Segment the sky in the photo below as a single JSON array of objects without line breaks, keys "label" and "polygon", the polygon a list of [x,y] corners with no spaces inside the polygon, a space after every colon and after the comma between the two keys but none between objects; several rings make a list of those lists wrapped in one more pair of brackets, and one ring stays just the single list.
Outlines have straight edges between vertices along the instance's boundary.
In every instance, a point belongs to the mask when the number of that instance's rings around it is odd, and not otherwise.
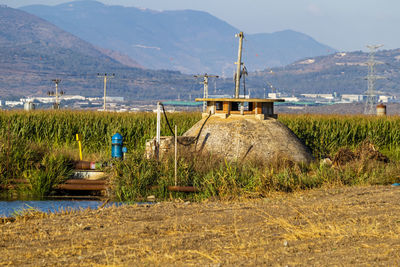
[{"label": "sky", "polygon": [[[288,29],[298,31],[309,35],[318,41],[341,51],[367,50],[366,44],[384,44],[383,49],[391,49],[400,48],[400,34],[398,34],[398,25],[400,25],[400,0],[394,0],[97,0],[108,5],[117,5],[130,6],[160,10],[176,10],[189,9],[205,11],[223,20],[246,33],[268,33]],[[72,1],[62,0],[0,0],[0,3],[15,8],[27,5],[39,4],[54,5]]]}]

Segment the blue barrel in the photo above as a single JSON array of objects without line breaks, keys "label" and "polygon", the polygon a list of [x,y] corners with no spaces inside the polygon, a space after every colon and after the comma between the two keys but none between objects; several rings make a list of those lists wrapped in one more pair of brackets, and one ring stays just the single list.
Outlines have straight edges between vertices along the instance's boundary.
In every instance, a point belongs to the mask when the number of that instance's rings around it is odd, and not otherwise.
[{"label": "blue barrel", "polygon": [[111,154],[112,158],[117,158],[122,159],[123,155],[123,150],[122,152],[123,144],[123,138],[121,134],[117,133],[112,136],[112,145]]}]

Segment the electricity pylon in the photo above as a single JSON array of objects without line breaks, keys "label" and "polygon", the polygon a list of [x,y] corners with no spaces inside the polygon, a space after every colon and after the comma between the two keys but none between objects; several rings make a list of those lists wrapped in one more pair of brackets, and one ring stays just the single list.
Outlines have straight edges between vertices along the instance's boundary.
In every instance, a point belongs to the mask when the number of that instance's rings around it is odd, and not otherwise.
[{"label": "electricity pylon", "polygon": [[367,45],[370,51],[369,55],[369,59],[367,63],[368,67],[368,75],[366,78],[368,82],[367,98],[364,109],[364,114],[372,115],[376,113],[375,111],[376,97],[375,84],[376,80],[386,78],[382,76],[377,76],[375,73],[375,66],[383,63],[375,60],[375,56],[377,49],[383,46],[382,44],[380,45]]},{"label": "electricity pylon", "polygon": [[[194,75],[195,78],[198,78],[203,77],[203,82],[201,82],[199,83],[204,85],[204,98],[208,98],[208,78],[212,77],[219,78],[219,76],[217,75],[209,75],[206,73],[203,75]],[[207,108],[207,102],[205,101],[203,101],[203,112],[206,112]]]}]

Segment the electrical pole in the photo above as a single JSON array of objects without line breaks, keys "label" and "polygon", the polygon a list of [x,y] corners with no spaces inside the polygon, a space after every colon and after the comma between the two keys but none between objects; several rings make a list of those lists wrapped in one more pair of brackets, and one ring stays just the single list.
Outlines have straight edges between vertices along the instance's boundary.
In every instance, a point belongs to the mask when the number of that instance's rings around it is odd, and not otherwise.
[{"label": "electrical pole", "polygon": [[235,98],[239,98],[240,90],[240,83],[241,73],[241,69],[242,61],[241,63],[242,55],[242,48],[244,35],[243,32],[239,32],[241,33],[235,35],[235,37],[239,37],[239,42],[238,57],[238,61],[234,63],[237,64],[237,70],[235,76]]},{"label": "electrical pole", "polygon": [[370,115],[375,114],[375,106],[376,100],[375,83],[377,79],[381,79],[385,78],[381,76],[377,76],[375,73],[375,67],[377,64],[381,64],[383,63],[375,60],[375,56],[377,49],[383,46],[384,45],[367,45],[370,51],[369,55],[369,59],[367,63],[368,67],[368,75],[366,78],[368,82],[367,98],[366,103],[364,109],[364,114],[366,114]]},{"label": "electrical pole", "polygon": [[[203,82],[201,82],[199,83],[204,85],[204,94],[203,98],[208,98],[208,78],[212,77],[219,78],[219,76],[217,75],[209,75],[206,73],[203,75],[194,75],[195,78],[203,77]],[[203,112],[206,112],[207,106],[207,102],[205,101],[203,101]]]},{"label": "electrical pole", "polygon": [[[106,97],[107,81],[107,73],[102,74],[98,73],[98,76],[104,76],[104,96],[103,98],[104,102],[103,107],[103,111],[106,111]],[[115,75],[114,73],[110,76],[114,77]]]},{"label": "electrical pole", "polygon": [[64,94],[64,93],[62,90],[59,94],[58,91],[58,85],[61,81],[61,79],[52,79],[52,82],[56,83],[55,84],[55,93],[53,92],[48,92],[48,95],[51,96],[55,96],[54,110],[55,109],[59,109],[59,103],[58,98],[59,96]]}]

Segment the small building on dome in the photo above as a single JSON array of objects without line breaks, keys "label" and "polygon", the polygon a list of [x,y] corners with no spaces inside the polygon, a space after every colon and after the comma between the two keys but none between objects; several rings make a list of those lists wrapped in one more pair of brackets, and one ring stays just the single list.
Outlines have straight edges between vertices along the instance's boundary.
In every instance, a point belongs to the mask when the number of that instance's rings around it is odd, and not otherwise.
[{"label": "small building on dome", "polygon": [[274,113],[274,102],[284,102],[284,99],[270,99],[248,98],[249,99],[241,98],[197,98],[196,101],[199,102],[206,102],[206,109],[204,115],[215,115],[222,118],[226,118],[237,115],[254,117],[261,120],[265,120],[267,118],[277,118],[277,114]]}]

